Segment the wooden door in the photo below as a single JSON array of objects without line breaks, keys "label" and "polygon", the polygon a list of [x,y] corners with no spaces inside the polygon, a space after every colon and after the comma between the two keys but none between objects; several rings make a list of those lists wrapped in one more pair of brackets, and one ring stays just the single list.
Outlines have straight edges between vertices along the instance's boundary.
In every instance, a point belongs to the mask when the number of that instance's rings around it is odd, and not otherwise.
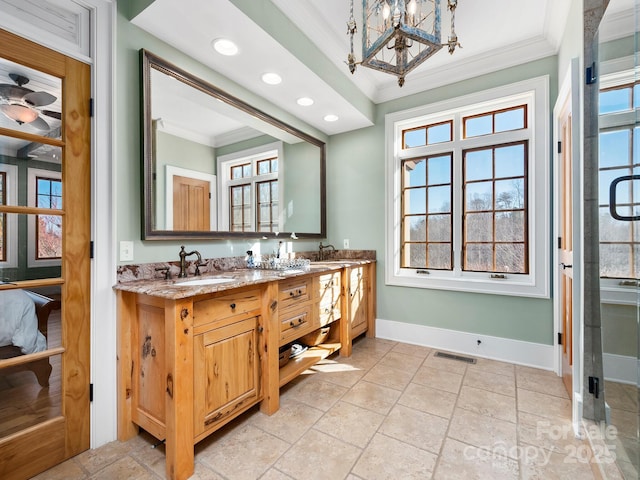
[{"label": "wooden door", "polygon": [[182,176],[173,175],[173,226],[174,230],[183,231],[206,231],[210,230],[210,182]]},{"label": "wooden door", "polygon": [[573,226],[573,186],[572,182],[573,174],[572,151],[572,132],[570,100],[567,100],[562,109],[559,121],[559,129],[561,137],[560,165],[559,174],[560,232],[559,258],[560,262],[560,304],[561,324],[562,376],[567,391],[571,397],[573,389],[572,384],[573,364],[572,360],[573,352],[572,340],[573,336]]},{"label": "wooden door", "polygon": [[[0,263],[0,277],[11,282],[0,285],[0,294],[5,302],[0,310],[5,314],[14,306],[8,299],[35,290],[51,295],[55,304],[43,317],[38,329],[45,343],[32,349],[20,347],[17,355],[0,360],[0,479],[27,479],[89,448],[90,444],[90,230],[90,66],[0,29],[0,81],[4,93],[11,91],[9,99],[0,103],[17,105],[12,113],[7,106],[0,106],[0,168],[5,171],[2,200],[0,204],[1,242],[4,263]],[[11,317],[27,325],[31,316],[31,304],[24,303],[26,315]],[[44,93],[50,86],[57,89],[55,95]],[[7,411],[16,411],[12,419],[6,417]],[[31,366],[42,365],[35,371]]]}]

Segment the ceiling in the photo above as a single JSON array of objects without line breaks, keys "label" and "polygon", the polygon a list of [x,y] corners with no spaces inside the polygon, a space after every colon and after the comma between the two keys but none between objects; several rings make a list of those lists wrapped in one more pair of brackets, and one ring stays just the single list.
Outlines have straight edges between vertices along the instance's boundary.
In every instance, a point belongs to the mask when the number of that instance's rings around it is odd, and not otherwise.
[{"label": "ceiling", "polygon": [[[349,16],[350,0],[180,0],[156,0],[131,21],[136,25],[246,88],[270,101],[328,135],[340,133],[372,125],[376,104],[545,57],[558,53],[570,7],[571,0],[493,0],[489,2],[474,0],[458,0],[455,29],[462,47],[449,56],[445,47],[408,74],[403,88],[398,86],[396,77],[360,66],[353,75],[349,73],[346,58],[350,48],[346,25]],[[214,51],[210,42],[221,37],[229,38],[239,46],[239,55],[226,57]],[[633,22],[629,12],[635,0],[612,0],[609,9],[614,15]],[[261,74],[274,71],[282,76],[283,82],[275,87],[261,82]],[[450,12],[442,7],[442,40],[446,41],[450,28]],[[354,16],[361,32],[361,0],[354,0]],[[316,103],[309,107],[300,107],[295,101],[302,96],[312,97]],[[327,122],[322,118],[329,113],[337,115],[338,121]],[[615,37],[621,33],[619,24],[607,34]],[[359,45],[355,54],[360,59]]]}]

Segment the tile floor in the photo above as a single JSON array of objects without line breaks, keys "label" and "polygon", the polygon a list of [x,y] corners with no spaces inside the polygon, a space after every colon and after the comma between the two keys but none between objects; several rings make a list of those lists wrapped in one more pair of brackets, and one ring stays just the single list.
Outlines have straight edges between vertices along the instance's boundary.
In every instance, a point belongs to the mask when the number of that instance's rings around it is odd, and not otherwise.
[{"label": "tile floor", "polygon": [[[393,479],[562,479],[581,480],[594,478],[588,458],[590,450],[586,443],[573,437],[570,422],[571,404],[560,378],[550,372],[482,359],[473,365],[437,357],[432,349],[378,339],[362,339],[357,341],[351,358],[331,357],[282,389],[281,409],[272,416],[263,415],[256,407],[197,445],[194,479],[221,480],[260,479],[264,480]],[[152,449],[153,439],[144,433],[125,443],[115,442],[84,453],[40,475],[36,479],[165,479],[163,447]]]},{"label": "tile floor", "polygon": [[613,444],[619,470],[625,480],[637,480],[640,476],[640,444],[638,440],[639,421],[638,412],[638,401],[639,391],[637,386],[607,381],[605,381],[605,397],[611,411],[611,423],[614,428],[608,436],[609,443]]}]

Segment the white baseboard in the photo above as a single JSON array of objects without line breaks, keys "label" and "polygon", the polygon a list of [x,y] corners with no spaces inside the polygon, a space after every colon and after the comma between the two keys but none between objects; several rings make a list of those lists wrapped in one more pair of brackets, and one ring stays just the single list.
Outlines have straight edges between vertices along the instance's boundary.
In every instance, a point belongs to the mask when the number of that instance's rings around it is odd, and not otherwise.
[{"label": "white baseboard", "polygon": [[510,339],[439,328],[405,323],[390,320],[376,319],[376,337],[417,345],[425,346],[473,356],[513,363],[548,370],[555,371],[555,364],[554,359],[556,355],[554,346]]},{"label": "white baseboard", "polygon": [[629,356],[624,356],[613,354],[603,353],[603,369],[605,379],[616,382],[636,385],[638,382],[638,374],[640,366],[640,362],[637,358]]}]

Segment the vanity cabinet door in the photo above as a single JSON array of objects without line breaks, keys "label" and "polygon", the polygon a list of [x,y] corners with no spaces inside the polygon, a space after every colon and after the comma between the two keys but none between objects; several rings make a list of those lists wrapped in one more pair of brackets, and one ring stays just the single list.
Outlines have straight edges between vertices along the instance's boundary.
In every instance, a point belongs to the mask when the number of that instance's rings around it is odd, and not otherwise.
[{"label": "vanity cabinet door", "polygon": [[194,340],[194,432],[196,439],[203,433],[216,427],[239,414],[260,400],[261,394],[259,375],[260,371],[260,364],[258,348],[259,332],[259,316],[229,323],[196,336]]},{"label": "vanity cabinet door", "polygon": [[316,277],[316,292],[317,310],[319,317],[319,326],[324,326],[332,322],[341,318],[341,294],[342,290],[341,285],[341,271],[336,271]]},{"label": "vanity cabinet door", "polygon": [[367,280],[366,275],[368,271],[363,265],[358,267],[353,267],[349,269],[349,313],[351,333],[352,338],[364,332],[367,328],[367,300],[366,296],[367,288],[366,284]]}]

